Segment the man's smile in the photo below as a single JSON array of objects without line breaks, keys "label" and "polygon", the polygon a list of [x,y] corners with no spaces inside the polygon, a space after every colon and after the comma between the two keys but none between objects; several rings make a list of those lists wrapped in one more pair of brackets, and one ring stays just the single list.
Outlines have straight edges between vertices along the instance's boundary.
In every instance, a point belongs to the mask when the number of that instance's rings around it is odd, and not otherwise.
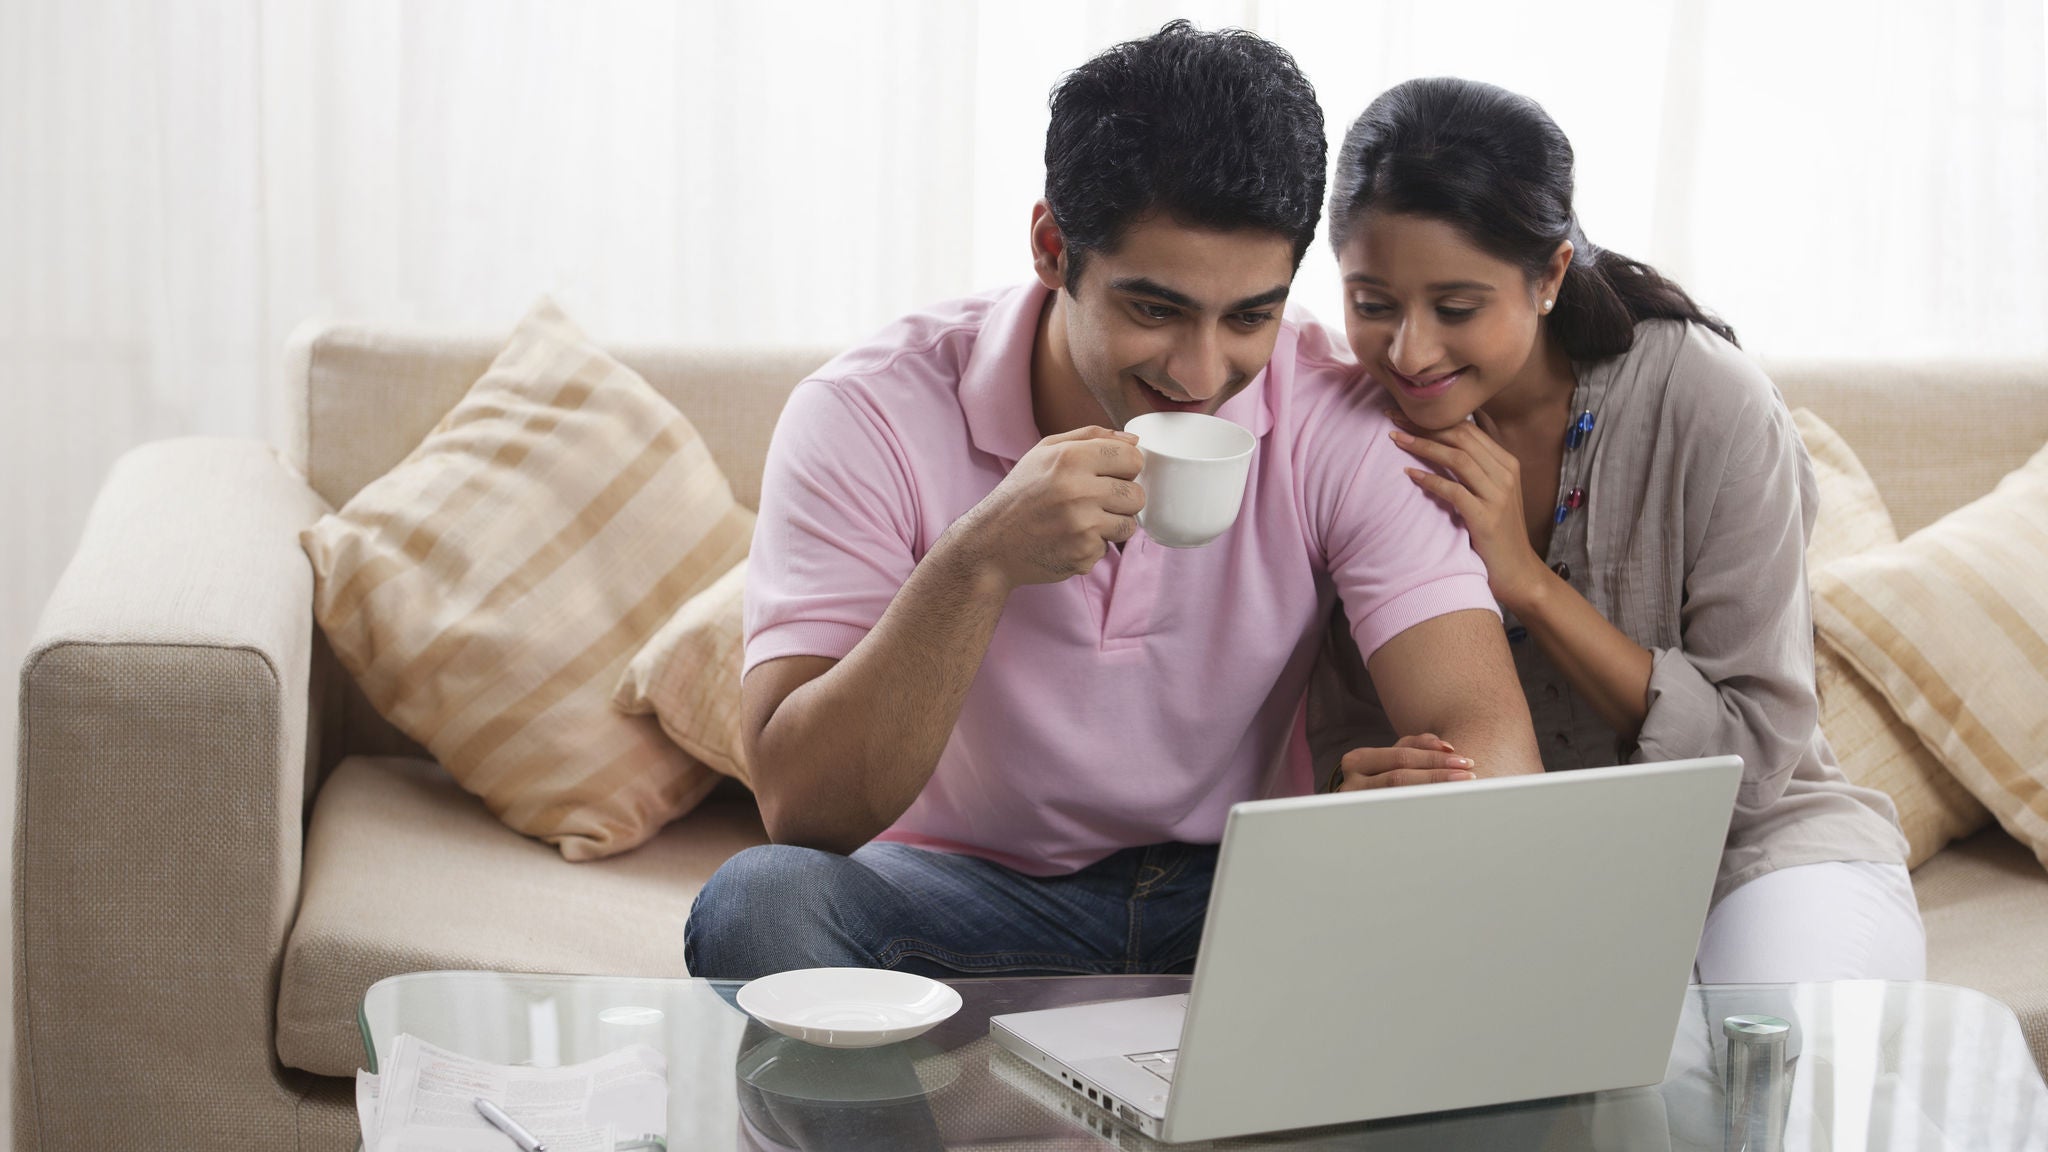
[{"label": "man's smile", "polygon": [[1136,377],[1149,394],[1147,398],[1155,410],[1177,412],[1202,412],[1209,407],[1210,401],[1187,399],[1162,389],[1141,377]]}]

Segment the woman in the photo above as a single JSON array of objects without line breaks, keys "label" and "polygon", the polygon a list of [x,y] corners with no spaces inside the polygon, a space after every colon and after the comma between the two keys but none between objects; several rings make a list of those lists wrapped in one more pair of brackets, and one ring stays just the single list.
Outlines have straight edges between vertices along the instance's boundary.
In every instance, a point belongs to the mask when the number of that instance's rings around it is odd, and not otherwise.
[{"label": "woman", "polygon": [[[1409,478],[1458,512],[1489,572],[1549,770],[1738,753],[1746,766],[1697,963],[1704,983],[1923,977],[1925,944],[1893,806],[1884,794],[1848,783],[1818,728],[1804,550],[1816,508],[1815,478],[1786,408],[1770,382],[1737,348],[1733,332],[1651,268],[1588,243],[1572,212],[1573,154],[1566,137],[1535,102],[1486,84],[1436,78],[1407,82],[1381,95],[1349,129],[1334,176],[1330,229],[1344,280],[1347,340],[1396,405],[1394,441],[1417,460]],[[1316,695],[1320,744],[1339,749],[1394,744],[1354,653],[1336,653]],[[1468,764],[1434,736],[1408,734],[1398,748],[1344,755],[1333,777],[1343,789],[1451,778]]]}]

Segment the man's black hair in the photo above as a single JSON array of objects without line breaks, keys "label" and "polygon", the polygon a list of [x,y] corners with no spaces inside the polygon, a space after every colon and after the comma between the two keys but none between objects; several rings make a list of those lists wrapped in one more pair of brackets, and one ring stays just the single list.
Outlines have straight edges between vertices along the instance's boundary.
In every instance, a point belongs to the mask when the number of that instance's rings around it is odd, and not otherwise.
[{"label": "man's black hair", "polygon": [[1264,229],[1290,239],[1296,268],[1315,235],[1324,193],[1327,154],[1323,118],[1312,87],[1286,50],[1243,29],[1201,32],[1184,20],[1174,20],[1150,36],[1114,46],[1062,78],[1053,92],[1045,152],[1047,202],[1068,246],[1067,289],[1072,292],[1088,251],[1113,251],[1133,222],[1156,213],[1188,226],[1225,230]]}]

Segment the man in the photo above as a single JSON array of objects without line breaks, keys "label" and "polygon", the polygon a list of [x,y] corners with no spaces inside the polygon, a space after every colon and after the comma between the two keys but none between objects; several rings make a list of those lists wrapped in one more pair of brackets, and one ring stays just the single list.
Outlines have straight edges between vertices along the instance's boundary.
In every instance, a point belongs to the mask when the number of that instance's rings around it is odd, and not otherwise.
[{"label": "man", "polygon": [[[1036,282],[914,314],[822,369],[793,393],[770,449],[749,573],[745,694],[755,788],[773,844],[739,853],[706,884],[686,926],[686,963],[698,975],[737,980],[804,966],[874,965],[935,975],[1187,971],[1193,966],[1224,819],[1232,802],[1310,788],[1302,716],[1307,677],[1337,597],[1403,746],[1351,752],[1344,766],[1360,787],[1539,770],[1534,738],[1483,571],[1451,516],[1407,480],[1376,395],[1318,326],[1282,316],[1291,280],[1319,220],[1325,169],[1323,123],[1312,89],[1283,50],[1246,32],[1201,33],[1178,21],[1148,38],[1113,47],[1060,82],[1046,144],[1047,184],[1030,229]],[[1259,438],[1238,521],[1209,546],[1168,551],[1138,531],[1140,454],[1122,424],[1148,411],[1200,411],[1242,423]]]}]

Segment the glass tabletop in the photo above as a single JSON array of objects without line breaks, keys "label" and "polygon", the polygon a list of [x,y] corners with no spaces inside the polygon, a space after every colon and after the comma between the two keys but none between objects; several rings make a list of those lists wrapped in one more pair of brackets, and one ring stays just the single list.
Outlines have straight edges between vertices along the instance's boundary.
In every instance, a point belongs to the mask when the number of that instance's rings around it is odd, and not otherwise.
[{"label": "glass tabletop", "polygon": [[545,1067],[581,1062],[630,1044],[648,1043],[668,1060],[670,1149],[1070,1149],[1125,1148],[1610,1149],[1724,1152],[1723,1020],[1742,1013],[1775,1016],[1791,1022],[1788,1097],[1783,1120],[1784,1149],[1839,1152],[2048,1150],[2048,1093],[2011,1009],[1982,993],[1946,985],[1868,981],[1789,985],[1694,986],[1684,1000],[1665,1081],[1655,1086],[1209,1143],[1165,1145],[1149,1140],[990,1041],[991,1015],[1095,1001],[1186,992],[1188,977],[1117,976],[966,980],[953,983],[965,1002],[958,1013],[917,1040],[866,1050],[825,1050],[783,1037],[754,1022],[732,1004],[739,983],[698,980],[430,971],[388,978],[368,989],[359,1012],[368,1069],[375,1072],[400,1032],[484,1061]]}]

